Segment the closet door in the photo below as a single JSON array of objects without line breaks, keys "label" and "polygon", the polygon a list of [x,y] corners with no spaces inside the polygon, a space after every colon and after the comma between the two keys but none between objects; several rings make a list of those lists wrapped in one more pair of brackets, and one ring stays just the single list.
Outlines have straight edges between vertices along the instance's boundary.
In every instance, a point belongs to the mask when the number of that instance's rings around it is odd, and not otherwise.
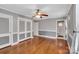
[{"label": "closet door", "polygon": [[11,25],[12,17],[11,16],[4,14],[0,13],[0,48],[2,48],[11,44],[12,40],[11,37],[10,33],[11,35],[12,28],[11,30],[12,23]]}]

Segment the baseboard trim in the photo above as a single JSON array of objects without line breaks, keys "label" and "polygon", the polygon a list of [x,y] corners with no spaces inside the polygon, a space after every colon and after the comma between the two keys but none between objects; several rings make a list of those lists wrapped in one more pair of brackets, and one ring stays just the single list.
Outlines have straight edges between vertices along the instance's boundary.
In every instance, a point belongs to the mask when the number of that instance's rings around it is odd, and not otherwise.
[{"label": "baseboard trim", "polygon": [[42,35],[34,35],[37,36],[41,37],[50,38],[57,39],[57,37],[54,37]]},{"label": "baseboard trim", "polygon": [[[67,42],[71,55],[72,53],[72,51],[70,46],[68,42],[68,39]],[[67,35],[73,40],[73,36],[70,34]],[[71,44],[72,44],[72,43],[71,42]]]},{"label": "baseboard trim", "polygon": [[12,44],[3,44],[5,45],[0,45],[0,49],[6,48],[7,47],[11,45]]},{"label": "baseboard trim", "polygon": [[19,42],[14,42],[16,43],[11,44],[11,46],[17,45]]},{"label": "baseboard trim", "polygon": [[29,38],[25,38],[19,41],[12,44],[10,45],[12,46],[16,45],[21,42],[27,40],[31,38],[34,38],[32,37],[27,37]]},{"label": "baseboard trim", "polygon": [[21,41],[19,43],[30,40],[32,38],[28,38],[28,39]]},{"label": "baseboard trim", "polygon": [[41,29],[38,31],[43,31],[52,32],[56,32],[56,30],[47,30],[43,29],[45,30]]},{"label": "baseboard trim", "polygon": [[0,46],[0,49],[3,49],[9,46],[13,46],[16,45],[21,42],[27,40],[31,38],[34,38],[32,37],[27,37],[29,38],[24,38],[23,40],[16,42],[12,44],[5,44]]},{"label": "baseboard trim", "polygon": [[71,50],[70,46],[68,42],[68,39],[67,42],[69,48],[70,53],[72,52],[70,50]]},{"label": "baseboard trim", "polygon": [[39,35],[34,35],[36,36],[48,38],[57,39],[63,39],[65,38],[55,37],[57,36],[53,37],[51,36]]}]

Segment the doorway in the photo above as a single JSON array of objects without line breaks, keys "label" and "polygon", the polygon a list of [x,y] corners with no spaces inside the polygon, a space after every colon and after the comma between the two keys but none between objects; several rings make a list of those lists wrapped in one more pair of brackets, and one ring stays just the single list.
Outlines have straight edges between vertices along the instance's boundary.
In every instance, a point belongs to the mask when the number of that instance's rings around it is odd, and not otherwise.
[{"label": "doorway", "polygon": [[63,39],[65,38],[65,21],[63,20],[57,20],[57,27],[56,25],[57,29],[57,37]]}]

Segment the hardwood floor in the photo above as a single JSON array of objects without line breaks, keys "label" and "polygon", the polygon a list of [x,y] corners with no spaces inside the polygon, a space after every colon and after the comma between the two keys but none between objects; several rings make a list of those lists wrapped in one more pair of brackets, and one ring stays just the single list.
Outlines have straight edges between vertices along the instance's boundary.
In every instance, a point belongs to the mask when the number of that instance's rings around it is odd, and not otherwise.
[{"label": "hardwood floor", "polygon": [[0,54],[69,54],[69,49],[67,43],[67,41],[62,39],[59,39],[55,40],[57,39],[52,39],[41,37],[36,37],[36,35],[33,39],[29,39],[25,41],[21,42],[18,44],[14,46],[12,46],[2,49],[0,49]]}]

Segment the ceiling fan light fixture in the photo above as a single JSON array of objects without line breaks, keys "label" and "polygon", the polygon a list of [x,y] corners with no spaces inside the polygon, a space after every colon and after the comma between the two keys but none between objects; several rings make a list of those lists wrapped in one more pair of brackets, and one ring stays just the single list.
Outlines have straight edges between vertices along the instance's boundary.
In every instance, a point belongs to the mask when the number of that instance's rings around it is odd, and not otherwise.
[{"label": "ceiling fan light fixture", "polygon": [[47,18],[48,14],[47,14],[41,10],[39,9],[37,9],[35,13],[34,13],[32,17],[35,18],[41,18],[42,19],[45,15]]},{"label": "ceiling fan light fixture", "polygon": [[38,14],[39,15],[41,15],[40,11]]},{"label": "ceiling fan light fixture", "polygon": [[37,15],[34,17],[39,18],[40,18],[40,15]]}]

